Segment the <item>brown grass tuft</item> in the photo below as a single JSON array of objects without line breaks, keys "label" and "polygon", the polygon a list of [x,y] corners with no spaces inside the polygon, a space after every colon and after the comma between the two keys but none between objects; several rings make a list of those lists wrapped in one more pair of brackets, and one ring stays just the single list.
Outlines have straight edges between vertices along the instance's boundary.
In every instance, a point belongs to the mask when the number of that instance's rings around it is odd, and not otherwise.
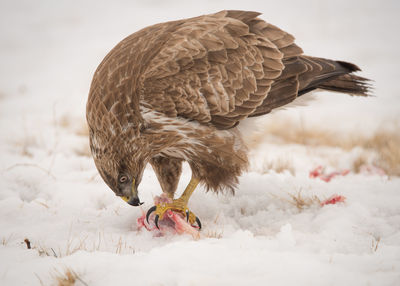
[{"label": "brown grass tuft", "polygon": [[213,238],[220,239],[223,237],[223,231],[210,230],[205,233],[205,237],[209,238]]},{"label": "brown grass tuft", "polygon": [[69,117],[69,116],[65,114],[61,116],[57,123],[60,127],[65,128],[67,129],[71,127],[72,123],[71,117]]},{"label": "brown grass tuft", "polygon": [[65,268],[64,272],[61,272],[57,270],[55,270],[53,276],[57,286],[73,286],[78,281],[82,283],[84,285],[88,285],[87,283],[83,281],[75,271],[69,268]]},{"label": "brown grass tuft", "polygon": [[296,195],[290,194],[289,195],[291,199],[291,200],[288,201],[299,209],[300,211],[308,207],[310,207],[313,205],[321,205],[321,200],[315,195],[313,195],[309,197],[307,197],[301,194],[301,189]]},{"label": "brown grass tuft", "polygon": [[323,145],[332,146],[332,138],[335,137],[333,133],[329,131],[324,130],[312,129],[308,129],[300,122],[294,122],[286,120],[282,120],[278,121],[275,120],[274,122],[266,125],[263,129],[263,133],[258,134],[257,137],[266,138],[270,138],[284,143],[304,145],[311,146],[319,145]]},{"label": "brown grass tuft", "polygon": [[27,157],[32,157],[33,155],[30,150],[32,147],[36,147],[38,146],[38,142],[36,138],[37,137],[32,136],[27,134],[27,131],[25,131],[24,136],[20,138],[17,139],[17,138],[13,140],[13,145],[19,148],[20,152],[21,155]]},{"label": "brown grass tuft", "polygon": [[75,285],[77,274],[72,270],[68,269],[63,273],[57,273],[59,274],[55,275],[55,279],[56,281],[58,286],[71,286]]},{"label": "brown grass tuft", "polygon": [[[263,134],[257,134],[253,142],[261,142],[261,140],[257,140],[258,137],[263,138],[270,138],[270,140],[288,144],[298,144],[308,146],[325,146],[342,148],[344,150],[350,150],[357,147],[361,147],[367,151],[371,151],[376,153],[378,158],[374,164],[378,167],[384,170],[387,175],[400,176],[400,133],[398,132],[385,129],[381,129],[369,136],[363,136],[354,134],[350,135],[340,136],[333,132],[325,130],[321,130],[316,128],[307,128],[303,125],[297,122],[283,121],[274,121],[274,122],[265,126]],[[366,163],[366,158],[361,157],[354,162],[353,166],[355,171],[359,171],[363,163]]]},{"label": "brown grass tuft", "polygon": [[263,167],[264,173],[269,172],[267,171],[273,170],[277,173],[283,173],[284,171],[288,171],[293,175],[295,175],[295,170],[291,162],[288,160],[282,158],[278,158],[278,159],[272,161],[268,161],[264,163]]},{"label": "brown grass tuft", "polygon": [[75,130],[75,133],[80,136],[83,136],[88,137],[89,135],[89,131],[86,121],[82,122],[81,123]]},{"label": "brown grass tuft", "polygon": [[79,136],[81,136],[88,137],[89,133],[88,127],[86,121],[81,119],[73,118],[70,115],[66,114],[62,116],[61,116],[59,120],[57,121],[57,125],[65,129],[69,129],[70,130],[75,134]]},{"label": "brown grass tuft", "polygon": [[360,154],[353,162],[353,164],[352,169],[354,173],[360,173],[361,170],[363,166],[365,166],[368,162],[367,156],[364,154]]},{"label": "brown grass tuft", "polygon": [[[78,136],[84,137],[88,137],[89,136],[89,132],[88,127],[86,121],[78,119],[75,119],[70,116],[66,114],[66,115],[61,116],[59,120],[55,123],[59,126],[73,133]],[[91,153],[88,140],[87,140],[85,144],[81,145],[80,146],[73,149],[74,153],[79,156],[90,157]]]},{"label": "brown grass tuft", "polygon": [[400,175],[400,134],[390,134],[386,132],[379,132],[374,135],[367,143],[368,145],[364,147],[366,147],[377,151],[379,158],[377,165],[383,169],[388,175]]}]

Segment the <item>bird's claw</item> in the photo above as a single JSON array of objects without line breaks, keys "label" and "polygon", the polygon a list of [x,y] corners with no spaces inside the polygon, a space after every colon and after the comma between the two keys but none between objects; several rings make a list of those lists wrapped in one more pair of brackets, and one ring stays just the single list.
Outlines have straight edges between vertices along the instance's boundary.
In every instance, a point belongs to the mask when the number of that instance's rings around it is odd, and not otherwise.
[{"label": "bird's claw", "polygon": [[156,206],[152,206],[154,207],[151,207],[148,211],[146,215],[146,220],[149,225],[149,217],[151,214],[151,213],[155,211],[157,207]]},{"label": "bird's claw", "polygon": [[164,215],[168,209],[176,212],[180,212],[182,214],[186,217],[186,221],[191,225],[195,227],[195,223],[197,224],[197,228],[200,230],[202,226],[201,223],[200,219],[192,212],[186,207],[182,207],[178,205],[173,203],[168,204],[164,203],[162,203],[154,206],[150,208],[146,214],[146,220],[149,225],[149,218],[152,213],[155,212],[155,216],[154,221],[155,225],[159,230],[159,220],[164,218]]},{"label": "bird's claw", "polygon": [[154,221],[157,228],[160,229],[158,223],[159,219],[159,215],[156,215]]},{"label": "bird's claw", "polygon": [[[200,230],[202,226],[201,223],[200,219],[196,216],[195,217],[195,222],[196,222],[199,229]],[[190,214],[191,214],[189,210],[187,208],[185,212],[186,214],[186,221],[189,222],[190,218]]]}]

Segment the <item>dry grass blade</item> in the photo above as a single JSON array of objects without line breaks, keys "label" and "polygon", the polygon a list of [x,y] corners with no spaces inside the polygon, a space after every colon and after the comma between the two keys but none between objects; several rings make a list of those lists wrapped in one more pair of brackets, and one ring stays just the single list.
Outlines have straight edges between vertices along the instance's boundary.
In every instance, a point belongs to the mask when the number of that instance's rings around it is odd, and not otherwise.
[{"label": "dry grass blade", "polygon": [[33,167],[38,169],[42,171],[51,177],[51,178],[55,180],[56,178],[50,171],[36,164],[26,163],[17,163],[5,169],[4,168],[4,172],[6,172],[18,167]]},{"label": "dry grass blade", "polygon": [[5,237],[2,238],[2,245],[5,246],[8,244],[13,235],[14,234],[10,234],[7,238]]},{"label": "dry grass blade", "polygon": [[73,286],[78,281],[87,286],[88,284],[82,280],[76,272],[69,268],[66,268],[62,273],[56,269],[55,272],[53,275],[54,278],[57,286]]},{"label": "dry grass blade", "polygon": [[17,139],[14,140],[13,145],[20,148],[20,153],[22,156],[29,157],[33,157],[33,155],[30,149],[33,147],[37,147],[39,145],[36,138],[33,136],[29,136],[25,130],[25,134],[24,137]]},{"label": "dry grass blade", "polygon": [[376,252],[378,249],[379,244],[381,239],[379,236],[378,238],[374,238],[372,241],[372,245],[371,248],[373,252]]},{"label": "dry grass blade", "polygon": [[210,230],[205,233],[205,237],[209,238],[213,238],[220,239],[223,237],[223,231]]},{"label": "dry grass blade", "polygon": [[298,210],[302,210],[307,207],[311,207],[313,205],[319,205],[321,204],[321,200],[315,195],[313,195],[309,197],[306,197],[300,193],[302,192],[300,190],[296,195],[292,194],[289,194],[291,201],[288,201],[292,204],[298,208]]},{"label": "dry grass blade", "polygon": [[270,170],[274,170],[277,173],[282,173],[286,171],[290,172],[293,175],[295,175],[295,170],[292,163],[288,160],[286,160],[282,158],[278,158],[278,159],[271,161],[265,162],[263,166],[263,171],[266,173],[270,171]]}]

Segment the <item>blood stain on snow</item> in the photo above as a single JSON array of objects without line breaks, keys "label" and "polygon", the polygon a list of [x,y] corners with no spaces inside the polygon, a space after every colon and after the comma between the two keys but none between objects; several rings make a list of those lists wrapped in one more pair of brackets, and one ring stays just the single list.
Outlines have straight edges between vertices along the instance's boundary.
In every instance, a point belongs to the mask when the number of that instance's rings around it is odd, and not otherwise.
[{"label": "blood stain on snow", "polygon": [[319,178],[324,181],[326,182],[330,182],[331,180],[332,179],[337,176],[345,176],[350,173],[350,170],[337,171],[326,174],[325,172],[325,168],[321,166],[319,166],[313,170],[309,172],[309,177],[312,178]]},{"label": "blood stain on snow", "polygon": [[321,201],[321,206],[324,206],[330,204],[335,204],[341,202],[345,202],[346,198],[347,197],[343,197],[345,196],[334,194],[336,195],[333,195],[329,198],[326,200],[322,202]]}]

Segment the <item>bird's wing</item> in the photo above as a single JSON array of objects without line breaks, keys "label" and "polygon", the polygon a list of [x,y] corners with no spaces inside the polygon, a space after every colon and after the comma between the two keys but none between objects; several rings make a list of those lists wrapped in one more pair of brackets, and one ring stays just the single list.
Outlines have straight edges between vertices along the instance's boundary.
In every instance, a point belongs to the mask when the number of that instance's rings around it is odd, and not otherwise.
[{"label": "bird's wing", "polygon": [[294,64],[284,71],[286,80],[282,79],[279,83],[283,86],[288,86],[296,92],[289,95],[293,100],[296,96],[299,85],[297,81],[299,73],[304,72],[304,63],[295,60],[303,52],[294,42],[294,37],[256,17],[261,13],[240,11],[220,11],[222,12],[181,21],[170,35],[157,54],[150,62],[142,74],[141,83],[141,104],[171,117],[179,116],[200,122],[205,124],[210,123],[221,129],[230,128],[236,125],[238,121],[251,115],[264,101],[277,78],[281,76],[285,67],[284,62],[291,58]]}]

